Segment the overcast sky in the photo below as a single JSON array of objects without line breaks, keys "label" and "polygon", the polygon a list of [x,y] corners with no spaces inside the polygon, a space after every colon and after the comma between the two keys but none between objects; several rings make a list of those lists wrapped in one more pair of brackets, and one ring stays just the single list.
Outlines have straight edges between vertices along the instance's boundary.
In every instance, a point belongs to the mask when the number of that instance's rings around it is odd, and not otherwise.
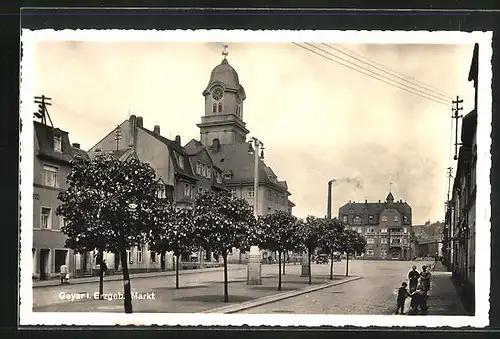
[{"label": "overcast sky", "polygon": [[[359,202],[384,200],[389,191],[391,181],[393,195],[408,202],[413,208],[413,225],[443,219],[447,187],[446,169],[449,165],[451,106],[442,105],[386,84],[288,43],[230,43],[228,61],[236,69],[247,96],[244,105],[244,119],[251,134],[262,140],[266,147],[266,163],[272,167],[280,180],[287,180],[295,205],[294,214],[302,218],[308,215],[324,216],[326,212],[327,181],[336,178],[358,178],[361,183],[360,187],[348,182],[338,183],[333,188],[333,215],[338,214],[338,208],[349,200]],[[208,83],[211,70],[221,62],[222,43],[179,43],[37,42],[35,52],[35,92],[52,98],[51,117],[56,126],[69,132],[71,142],[79,142],[86,151],[131,114],[143,117],[145,127],[151,129],[159,123],[163,135],[171,139],[180,134],[184,144],[192,138],[200,140],[197,125],[205,111],[202,93]],[[350,45],[341,46],[452,96],[458,95],[464,99],[464,113],[473,108],[473,86],[467,81],[473,45]],[[318,44],[322,48],[344,59],[345,55]]]}]

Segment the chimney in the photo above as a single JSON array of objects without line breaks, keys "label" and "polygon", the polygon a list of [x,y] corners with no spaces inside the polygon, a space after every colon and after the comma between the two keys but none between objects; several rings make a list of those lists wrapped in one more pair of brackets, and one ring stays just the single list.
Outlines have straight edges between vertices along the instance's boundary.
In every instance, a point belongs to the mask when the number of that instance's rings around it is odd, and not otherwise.
[{"label": "chimney", "polygon": [[378,200],[379,205],[381,202],[381,200]]},{"label": "chimney", "polygon": [[74,143],[71,145],[75,148],[80,149],[80,144],[78,143]]},{"label": "chimney", "polygon": [[212,144],[212,148],[213,152],[217,153],[218,151],[219,153],[220,147],[220,140],[218,138],[214,138],[216,139],[213,139]]},{"label": "chimney", "polygon": [[365,204],[367,204],[368,203],[366,198],[365,200]]},{"label": "chimney", "polygon": [[137,118],[135,115],[131,115],[129,118],[129,148],[135,148],[136,144],[137,128]]},{"label": "chimney", "polygon": [[141,117],[137,117],[137,126],[139,127],[143,127],[143,118]]},{"label": "chimney", "polygon": [[180,135],[176,135],[175,139],[175,143],[178,143],[176,144],[181,145],[181,139]]},{"label": "chimney", "polygon": [[327,218],[330,219],[331,219],[331,214],[332,194],[332,180],[328,181],[328,187],[327,204]]},{"label": "chimney", "polygon": [[153,133],[154,131],[154,134],[160,135],[160,127],[159,125],[155,125],[154,128]]}]

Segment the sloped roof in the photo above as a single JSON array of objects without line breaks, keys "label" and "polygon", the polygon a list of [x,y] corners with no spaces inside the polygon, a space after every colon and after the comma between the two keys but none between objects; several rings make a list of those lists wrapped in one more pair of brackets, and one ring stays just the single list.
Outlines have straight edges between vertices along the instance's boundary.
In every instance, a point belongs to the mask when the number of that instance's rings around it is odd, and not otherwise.
[{"label": "sloped roof", "polygon": [[[70,143],[68,134],[67,132],[41,123],[33,120],[34,126],[34,131],[39,145],[38,156],[69,164],[73,157],[75,153]],[[60,135],[62,144],[62,151],[60,152],[54,150],[54,135]]]},{"label": "sloped roof", "polygon": [[[173,164],[174,164],[174,169],[176,173],[189,177],[189,178],[197,180],[190,162],[189,160],[189,156],[186,151],[181,145],[174,141],[170,140],[147,129],[141,126],[137,126],[139,128],[158,140],[160,141],[168,147],[170,151],[169,153]],[[185,168],[181,168],[172,150],[176,152],[183,157],[184,167]]]},{"label": "sloped roof", "polygon": [[411,223],[412,214],[411,209],[408,203],[404,202],[374,202],[365,202],[361,203],[348,203],[344,205],[339,208],[339,216],[342,215],[355,214],[360,216],[364,216],[369,215],[377,216],[384,210],[389,208],[393,208],[399,211],[403,215],[407,217],[409,222]]},{"label": "sloped roof", "polygon": [[[254,156],[248,153],[248,144],[245,142],[238,142],[240,143],[226,144],[221,144],[218,152],[214,152],[210,147],[210,154],[216,164],[225,172],[232,170],[233,174],[232,178],[226,180],[226,184],[237,183],[248,183],[254,181]],[[260,184],[267,184],[281,190],[285,190],[286,189],[277,183],[271,181],[268,177],[269,170],[263,160],[259,159],[258,167],[259,181]]]}]

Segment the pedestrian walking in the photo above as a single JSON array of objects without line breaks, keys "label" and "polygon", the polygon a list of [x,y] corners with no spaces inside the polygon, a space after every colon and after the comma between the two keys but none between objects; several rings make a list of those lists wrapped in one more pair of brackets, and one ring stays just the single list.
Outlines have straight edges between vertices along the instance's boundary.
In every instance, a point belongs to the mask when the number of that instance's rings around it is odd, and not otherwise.
[{"label": "pedestrian walking", "polygon": [[401,312],[400,314],[404,314],[404,306],[406,298],[410,296],[410,295],[407,289],[407,283],[405,282],[403,282],[398,290],[396,315],[397,314],[399,314],[399,309]]},{"label": "pedestrian walking", "polygon": [[64,264],[60,266],[60,275],[61,285],[63,285],[65,283],[69,283],[69,272],[67,266]]},{"label": "pedestrian walking", "polygon": [[428,269],[427,271],[427,266],[425,265],[422,266],[422,271],[420,274],[420,281],[422,285],[423,290],[427,293],[430,289],[430,282],[431,274]]},{"label": "pedestrian walking", "polygon": [[418,268],[414,265],[413,264],[412,269],[408,274],[409,283],[409,287],[410,293],[415,291],[418,283],[418,279],[420,278],[420,274],[416,269]]}]

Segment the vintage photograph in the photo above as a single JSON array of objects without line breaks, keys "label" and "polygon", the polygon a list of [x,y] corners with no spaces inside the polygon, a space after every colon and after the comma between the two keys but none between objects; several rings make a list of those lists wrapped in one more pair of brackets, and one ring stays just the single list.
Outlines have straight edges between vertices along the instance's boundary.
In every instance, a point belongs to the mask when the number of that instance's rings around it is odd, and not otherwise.
[{"label": "vintage photograph", "polygon": [[151,323],[176,325],[181,314],[189,325],[220,314],[244,324],[269,324],[282,318],[296,325],[308,325],[303,315],[316,315],[331,325],[340,316],[345,324],[381,325],[377,316],[386,316],[384,324],[423,324],[431,326],[488,324],[489,305],[489,193],[491,101],[491,37],[488,33],[446,34],[423,32],[419,39],[407,32],[337,32],[328,40],[318,41],[313,30],[302,41],[293,31],[281,36],[276,32],[253,32],[253,36],[233,42],[225,32],[186,33],[186,41],[171,41],[172,33],[158,32],[144,40],[128,39],[126,30],[116,39],[105,31],[90,31],[72,35],[71,31],[24,32],[21,74],[21,278],[20,293],[21,317],[26,323],[77,324],[92,319],[144,319],[143,314],[173,313],[173,318],[148,318]]}]

